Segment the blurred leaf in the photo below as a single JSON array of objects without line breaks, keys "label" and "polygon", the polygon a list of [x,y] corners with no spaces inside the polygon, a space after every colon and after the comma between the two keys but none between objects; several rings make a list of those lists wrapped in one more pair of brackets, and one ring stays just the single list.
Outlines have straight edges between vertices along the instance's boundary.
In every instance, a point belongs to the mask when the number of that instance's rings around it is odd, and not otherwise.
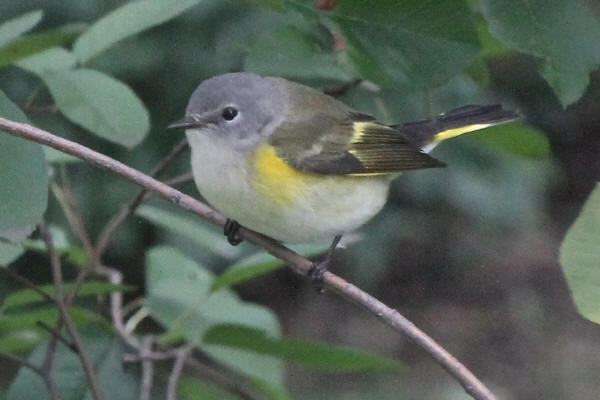
[{"label": "blurred leaf", "polygon": [[24,253],[24,249],[20,244],[16,244],[5,242],[0,240],[0,266],[7,266],[19,257]]},{"label": "blurred leaf", "polygon": [[[41,146],[36,143],[12,136],[4,132],[0,132],[0,189],[0,237],[16,242],[21,241],[32,232],[45,211],[47,204],[48,172]],[[0,90],[0,116],[14,121],[28,123],[27,119],[20,109]]]},{"label": "blurred leaf", "polygon": [[202,343],[202,338],[207,330],[217,324],[229,324],[244,325],[264,330],[274,336],[279,334],[279,325],[273,313],[264,307],[239,300],[233,292],[224,289],[214,293],[209,292],[214,279],[213,274],[174,249],[165,247],[157,247],[148,251],[146,265],[146,293],[145,304],[154,318],[168,328],[171,338],[182,337],[198,347],[211,357],[241,373],[270,383],[277,386],[282,386],[282,367],[280,361],[272,357],[242,350]]},{"label": "blurred leaf", "polygon": [[575,303],[580,314],[586,318],[600,325],[600,186],[598,182],[583,206],[580,214],[567,233],[560,250],[560,261]]},{"label": "blurred leaf", "polygon": [[364,79],[370,80],[385,87],[408,88],[433,88],[443,83],[469,66],[475,58],[480,48],[470,11],[462,0],[410,0],[399,2],[395,0],[383,0],[375,2],[366,2],[362,0],[346,0],[339,3],[333,10],[332,18],[340,25],[347,42],[347,52]]},{"label": "blurred leaf", "polygon": [[[210,291],[215,291],[221,288],[231,286],[268,273],[285,266],[283,261],[265,252],[260,252],[251,255],[238,261],[229,267],[219,276],[214,281]],[[322,253],[328,249],[328,246],[312,244],[293,246],[292,249],[298,253],[306,257],[310,257]]]},{"label": "blurred leaf", "polygon": [[13,352],[22,352],[30,349],[38,343],[43,337],[40,333],[33,330],[25,330],[15,329],[0,336],[0,351]]},{"label": "blurred leaf", "polygon": [[[138,375],[134,369],[124,367],[122,361],[125,352],[124,345],[118,340],[114,338],[108,330],[102,329],[87,329],[82,331],[83,343],[97,371],[99,384],[105,399],[116,400],[129,400],[139,397],[139,380]],[[52,376],[63,399],[67,400],[91,400],[93,396],[89,393],[87,380],[78,356],[60,342],[57,345],[52,372]],[[50,399],[47,389],[41,378],[33,372],[26,368],[21,368],[16,378],[11,385],[6,399],[12,400],[32,399],[41,400]],[[46,343],[37,347],[28,359],[37,366],[42,364],[46,351]]]},{"label": "blurred leaf", "polygon": [[49,89],[59,109],[72,121],[91,131],[101,137],[128,147],[132,147],[138,144],[146,135],[150,129],[149,116],[147,110],[137,96],[129,87],[109,76],[97,71],[85,69],[45,71],[40,76]]},{"label": "blurred leaf", "polygon": [[190,377],[181,377],[178,383],[178,395],[185,400],[240,400],[240,397],[234,395],[209,382]]},{"label": "blurred leaf", "polygon": [[519,122],[513,122],[511,123],[490,127],[474,134],[475,137],[488,144],[520,156],[533,159],[541,159],[547,157],[549,153],[549,144],[545,135],[537,129]]},{"label": "blurred leaf", "polygon": [[49,147],[44,146],[43,149],[46,161],[49,163],[71,163],[83,161],[78,158]]},{"label": "blurred leaf", "polygon": [[85,62],[126,37],[134,35],[144,30],[172,19],[187,9],[197,4],[201,0],[140,0],[127,3],[111,12],[97,21],[83,34],[77,39],[72,49],[81,62]]},{"label": "blurred leaf", "polygon": [[263,391],[263,392],[269,399],[274,400],[293,400],[290,394],[283,387],[271,385],[264,381],[254,380],[254,384]]},{"label": "blurred leaf", "polygon": [[600,24],[594,17],[592,12],[575,1],[559,0],[548,2],[544,0],[508,0],[504,1],[482,0],[484,15],[489,24],[490,32],[508,46],[517,50],[543,58],[541,73],[554,90],[563,106],[566,107],[580,98],[589,82],[589,73],[600,67]]},{"label": "blurred leaf", "polygon": [[225,324],[212,327],[204,336],[204,343],[218,344],[271,355],[289,361],[296,362],[311,368],[340,372],[358,372],[384,370],[397,370],[400,366],[399,362],[360,350],[286,337],[278,338],[270,337],[263,330],[237,325]]},{"label": "blurred leaf", "polygon": [[316,34],[317,29],[305,29],[292,25],[284,25],[262,34],[251,48],[244,64],[244,69],[264,75],[280,76],[295,79],[314,79],[343,81],[351,79],[351,75],[338,64],[338,56],[334,53],[332,48],[333,40],[330,35],[323,34],[324,38]]},{"label": "blurred leaf", "polygon": [[259,4],[265,6],[280,10],[284,9],[286,0],[245,0],[246,2]]},{"label": "blurred leaf", "polygon": [[16,62],[18,66],[31,72],[36,74],[41,75],[47,70],[51,70],[70,69],[76,65],[76,60],[72,53],[62,48],[50,48],[22,59]]},{"label": "blurred leaf", "polygon": [[512,50],[491,34],[489,30],[489,26],[486,20],[479,14],[475,17],[475,25],[479,40],[482,47],[482,56],[492,56],[504,54],[508,53]]},{"label": "blurred leaf", "polygon": [[[94,295],[106,294],[117,291],[129,291],[133,290],[133,286],[123,285],[118,285],[103,281],[97,281],[92,280],[82,283],[77,298]],[[5,312],[13,308],[31,304],[45,300],[43,296],[37,292],[31,289],[24,289],[12,293],[6,297],[3,303],[2,308]],[[45,292],[52,295],[55,293],[55,286],[51,284],[44,285],[38,287]],[[64,293],[69,293],[74,287],[73,283],[64,283],[63,287]]]},{"label": "blurred leaf", "polygon": [[31,29],[42,19],[43,13],[41,10],[36,10],[24,14],[20,16],[4,22],[5,23],[0,24],[0,47],[10,42],[18,37],[22,34]]},{"label": "blurred leaf", "polygon": [[240,250],[232,246],[226,241],[222,231],[219,232],[205,223],[196,218],[190,218],[189,215],[184,215],[164,209],[147,205],[143,205],[136,210],[135,214],[159,226],[183,236],[192,241],[196,244],[221,257],[230,259],[239,256]]},{"label": "blurred leaf", "polygon": [[81,23],[68,24],[46,31],[27,35],[19,38],[3,47],[0,47],[0,66],[18,61],[26,57],[43,51],[50,48],[63,46],[71,43],[88,25]]},{"label": "blurred leaf", "polygon": [[[0,318],[0,331],[29,328],[39,330],[37,326],[38,320],[49,325],[55,325],[59,314],[56,308],[51,306],[44,306],[30,310],[11,313],[2,313],[2,318]],[[102,323],[109,327],[110,325],[103,316],[80,306],[70,306],[69,313],[78,326],[86,326],[93,323]]]}]

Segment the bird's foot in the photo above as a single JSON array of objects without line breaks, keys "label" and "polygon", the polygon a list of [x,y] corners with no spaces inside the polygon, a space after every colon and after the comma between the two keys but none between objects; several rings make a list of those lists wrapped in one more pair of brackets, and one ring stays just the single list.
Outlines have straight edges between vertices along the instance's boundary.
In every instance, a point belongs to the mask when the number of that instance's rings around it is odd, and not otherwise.
[{"label": "bird's foot", "polygon": [[238,233],[240,228],[240,224],[236,221],[228,218],[224,227],[224,235],[226,236],[229,243],[234,246],[240,244],[243,240]]},{"label": "bird's foot", "polygon": [[342,237],[341,235],[337,235],[330,246],[328,251],[324,259],[318,262],[314,262],[312,266],[308,272],[307,271],[307,276],[312,280],[316,290],[319,294],[324,292],[324,283],[323,278],[328,269],[331,262],[332,256],[334,251]]}]

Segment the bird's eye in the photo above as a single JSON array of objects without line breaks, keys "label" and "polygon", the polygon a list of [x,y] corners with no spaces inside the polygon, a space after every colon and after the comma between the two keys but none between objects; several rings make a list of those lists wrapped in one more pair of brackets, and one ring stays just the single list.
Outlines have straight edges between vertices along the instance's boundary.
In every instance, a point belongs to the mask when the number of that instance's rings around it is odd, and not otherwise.
[{"label": "bird's eye", "polygon": [[238,111],[236,108],[229,106],[224,108],[221,115],[222,115],[223,119],[227,121],[231,121],[238,115]]}]

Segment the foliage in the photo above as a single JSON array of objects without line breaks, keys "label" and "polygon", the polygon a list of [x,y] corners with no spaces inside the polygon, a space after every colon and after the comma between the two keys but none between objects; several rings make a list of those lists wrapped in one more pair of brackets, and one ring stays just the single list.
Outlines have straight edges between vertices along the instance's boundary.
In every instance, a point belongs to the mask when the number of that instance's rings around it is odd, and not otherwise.
[{"label": "foliage", "polygon": [[582,209],[581,213],[569,230],[562,244],[560,255],[560,260],[570,289],[579,312],[586,318],[600,324],[600,272],[599,268],[600,264],[600,217],[600,184],[597,184]]},{"label": "foliage", "polygon": [[[33,124],[58,134],[100,148],[143,170],[166,153],[172,140],[154,130],[183,113],[183,103],[200,77],[238,70],[281,76],[321,88],[330,88],[361,80],[340,95],[345,102],[386,122],[416,120],[469,103],[498,101],[489,80],[492,60],[522,57],[534,60],[540,75],[554,91],[548,97],[566,107],[578,102],[588,87],[591,75],[600,65],[600,23],[583,5],[566,0],[545,1],[387,0],[377,1],[339,0],[330,11],[318,9],[313,0],[218,1],[214,0],[135,0],[107,10],[57,17],[51,5],[41,10],[24,10],[22,5],[0,5],[0,117]],[[284,380],[284,363],[298,363],[309,369],[371,373],[397,370],[398,362],[366,351],[282,335],[279,317],[267,307],[242,299],[232,288],[282,268],[282,262],[266,253],[227,245],[221,233],[181,213],[145,204],[134,212],[139,224],[122,226],[112,246],[111,258],[122,261],[117,267],[145,267],[142,301],[126,322],[129,333],[139,339],[148,332],[158,336],[156,351],[168,351],[183,342],[221,370],[243,378],[268,398],[291,398]],[[130,197],[126,189],[110,178],[78,180],[82,164],[68,165],[72,160],[27,141],[0,132],[0,267],[31,265],[46,269],[47,246],[29,238],[44,214],[56,226],[77,228],[76,207],[69,206],[70,175],[82,187],[74,189],[90,232],[100,231],[102,221]],[[420,209],[439,201],[440,197],[456,209],[473,211],[502,231],[506,226],[539,220],[533,211],[548,175],[531,167],[551,151],[543,131],[521,121],[478,134],[462,148],[471,158],[452,155],[459,171],[440,178],[407,178]],[[129,349],[114,331],[105,311],[116,296],[128,295],[134,287],[95,279],[84,281],[69,312],[81,330],[106,398],[136,398],[140,384],[140,370],[120,363]],[[561,263],[580,313],[598,323],[599,197],[597,187],[568,234],[561,251]],[[21,289],[2,294],[3,306],[0,312],[0,351],[21,354],[37,366],[46,356],[52,336],[38,322],[55,327],[60,313],[33,289]],[[59,342],[51,372],[63,399],[91,398],[78,356]],[[95,259],[75,228],[57,246],[65,268],[77,275]],[[21,367],[7,391],[7,399],[36,398],[47,391],[42,379],[29,369]],[[185,370],[178,389],[183,398],[224,398],[224,388]],[[384,212],[390,234],[375,248],[381,248],[397,234],[398,220],[416,237],[427,225],[389,210]],[[385,256],[357,251],[355,261],[377,269]],[[498,185],[498,175],[472,166],[479,156],[511,182]],[[158,228],[159,245],[150,242],[140,229],[149,223]],[[321,244],[300,246],[295,250],[310,257],[327,249]],[[506,212],[507,202],[489,195],[494,189],[515,200],[518,210]],[[456,194],[433,195],[450,182]],[[53,282],[38,287],[51,296],[57,292]],[[70,278],[63,288],[68,295],[77,285]],[[47,196],[50,184],[57,201]],[[157,324],[139,323],[147,318]],[[95,2],[99,11],[105,3]]]}]

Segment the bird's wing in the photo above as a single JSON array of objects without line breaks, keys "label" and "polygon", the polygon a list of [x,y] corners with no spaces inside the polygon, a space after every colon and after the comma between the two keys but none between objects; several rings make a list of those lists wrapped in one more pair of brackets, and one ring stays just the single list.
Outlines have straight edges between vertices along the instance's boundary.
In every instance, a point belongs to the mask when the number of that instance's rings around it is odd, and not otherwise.
[{"label": "bird's wing", "polygon": [[286,164],[304,172],[328,175],[375,175],[396,173],[407,170],[441,167],[445,164],[424,153],[397,130],[379,123],[370,116],[349,111],[343,118],[326,113],[316,113],[300,120],[283,122],[269,138],[269,144],[275,148],[276,153]]}]

